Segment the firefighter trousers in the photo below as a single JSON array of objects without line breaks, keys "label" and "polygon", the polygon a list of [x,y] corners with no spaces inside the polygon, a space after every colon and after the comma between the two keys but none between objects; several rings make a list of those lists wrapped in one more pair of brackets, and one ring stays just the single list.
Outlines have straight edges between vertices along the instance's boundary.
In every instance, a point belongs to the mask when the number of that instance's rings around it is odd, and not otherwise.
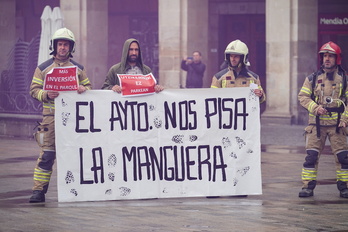
[{"label": "firefighter trousers", "polygon": [[55,147],[55,143],[54,120],[54,115],[44,116],[42,122],[38,124],[37,130],[34,135],[35,138],[41,150],[35,167],[33,179],[34,179],[34,185],[32,190],[38,190],[42,191],[47,192],[48,186],[52,173],[52,171],[56,156]]},{"label": "firefighter trousers", "polygon": [[314,189],[316,185],[318,166],[321,153],[324,148],[326,140],[328,139],[330,143],[332,152],[334,156],[336,169],[337,186],[340,190],[348,188],[348,149],[346,128],[340,128],[338,132],[336,130],[336,126],[322,126],[320,129],[320,139],[317,136],[316,126],[312,125],[305,128],[306,142],[306,150],[307,154],[305,160],[303,164],[302,173],[302,180],[303,184],[302,188],[307,188]]}]

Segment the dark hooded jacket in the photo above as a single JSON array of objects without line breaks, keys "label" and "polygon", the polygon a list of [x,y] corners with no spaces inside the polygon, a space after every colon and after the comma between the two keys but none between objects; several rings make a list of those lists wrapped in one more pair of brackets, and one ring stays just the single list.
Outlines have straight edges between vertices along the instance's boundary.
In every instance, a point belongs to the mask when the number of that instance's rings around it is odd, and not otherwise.
[{"label": "dark hooded jacket", "polygon": [[127,70],[131,68],[127,61],[129,50],[131,43],[135,42],[138,44],[139,48],[139,53],[138,60],[136,66],[138,66],[141,71],[142,69],[142,74],[144,75],[148,74],[152,72],[150,68],[147,65],[143,64],[142,55],[141,49],[138,40],[134,39],[130,39],[126,40],[124,44],[122,53],[121,62],[116,64],[111,67],[107,75],[104,83],[102,87],[102,89],[111,89],[115,85],[120,85],[119,80],[117,76],[117,74],[126,74]]}]

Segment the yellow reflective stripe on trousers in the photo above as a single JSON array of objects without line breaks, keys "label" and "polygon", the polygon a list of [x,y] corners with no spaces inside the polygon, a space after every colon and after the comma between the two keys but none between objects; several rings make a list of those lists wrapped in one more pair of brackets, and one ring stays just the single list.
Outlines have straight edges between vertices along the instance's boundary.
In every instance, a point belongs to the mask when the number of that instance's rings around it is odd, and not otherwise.
[{"label": "yellow reflective stripe on trousers", "polygon": [[34,173],[34,180],[39,181],[45,182],[49,182],[50,180],[50,176],[51,178],[52,171],[45,171],[35,168]]},{"label": "yellow reflective stripe on trousers", "polygon": [[[337,112],[333,112],[332,111],[331,116],[329,114],[325,115],[321,115],[319,116],[320,120],[327,120],[325,121],[330,120],[337,120],[338,118],[338,114]],[[315,115],[311,113],[309,113],[309,116],[313,116],[314,117]]]},{"label": "yellow reflective stripe on trousers", "polygon": [[302,180],[316,180],[317,174],[317,170],[311,169],[304,169],[303,167],[302,172]]},{"label": "yellow reflective stripe on trousers", "polygon": [[52,109],[50,108],[55,109],[55,107],[54,103],[43,103],[43,108],[47,108]]},{"label": "yellow reflective stripe on trousers", "polygon": [[337,181],[339,181],[348,182],[348,170],[337,170],[336,173],[337,177]]}]

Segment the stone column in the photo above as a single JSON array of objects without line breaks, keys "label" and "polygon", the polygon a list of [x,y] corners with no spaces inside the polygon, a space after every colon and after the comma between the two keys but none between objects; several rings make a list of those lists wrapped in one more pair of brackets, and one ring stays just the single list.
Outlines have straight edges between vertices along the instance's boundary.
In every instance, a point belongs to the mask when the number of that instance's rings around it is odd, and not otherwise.
[{"label": "stone column", "polygon": [[[193,51],[199,50],[202,54],[202,62],[206,64],[206,70],[203,77],[203,87],[210,87],[212,75],[208,77],[207,72],[209,60],[209,45],[208,41],[209,35],[208,36],[209,22],[209,10],[208,12],[209,0],[187,0],[188,5],[187,12],[187,35],[188,33],[187,42],[187,50],[186,48],[187,55],[185,54],[185,50],[182,51],[184,57],[188,55],[192,56]],[[186,72],[182,71],[181,76],[186,78]]]},{"label": "stone column", "polygon": [[182,58],[192,54],[193,50],[198,50],[202,52],[203,56],[203,62],[207,62],[208,54],[208,26],[202,27],[199,25],[208,25],[208,0],[161,0],[159,3],[159,55],[159,74],[160,84],[168,88],[176,88],[185,87],[186,72],[182,71],[180,67],[180,63]]},{"label": "stone column", "polygon": [[297,95],[301,87],[304,80],[305,68],[308,72],[313,71],[313,60],[316,61],[315,51],[315,47],[317,40],[317,4],[315,0],[303,1],[295,0],[291,1],[285,0],[266,0],[266,67],[267,93],[266,110],[262,116],[262,121],[272,123],[290,124],[298,122],[298,111],[299,107],[297,99]]},{"label": "stone column", "polygon": [[313,72],[318,69],[317,63],[318,63],[318,0],[309,0],[305,1],[297,0],[297,19],[294,24],[297,26],[297,38],[294,38],[293,44],[294,50],[294,61],[296,61],[296,65],[293,65],[292,78],[292,83],[293,89],[291,97],[291,110],[295,116],[294,121],[295,124],[308,124],[308,111],[301,106],[298,101],[297,96],[302,86],[306,76],[310,75]]},{"label": "stone column", "polygon": [[74,54],[74,60],[83,65],[86,66],[88,76],[92,84],[93,89],[100,89],[104,80],[109,67],[107,67],[108,47],[108,0],[91,1],[85,0],[78,1],[62,0],[60,2],[61,9],[64,19],[65,26],[73,31],[76,38],[76,50]]},{"label": "stone column", "polygon": [[187,2],[187,0],[179,1],[181,0],[161,0],[158,4],[159,10],[158,8],[159,15],[158,19],[159,23],[159,74],[160,84],[168,88],[177,88],[181,85],[180,71],[181,49],[187,46],[187,18],[182,16],[187,16],[187,6],[181,2]]}]

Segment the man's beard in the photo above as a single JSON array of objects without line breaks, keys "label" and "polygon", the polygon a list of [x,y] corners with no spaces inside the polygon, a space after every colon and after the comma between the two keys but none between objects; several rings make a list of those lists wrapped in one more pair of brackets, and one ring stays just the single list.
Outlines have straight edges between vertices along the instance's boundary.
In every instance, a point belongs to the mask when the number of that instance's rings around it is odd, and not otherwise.
[{"label": "man's beard", "polygon": [[138,56],[132,55],[133,56],[128,56],[128,57],[127,61],[131,63],[136,63],[138,59]]},{"label": "man's beard", "polygon": [[330,63],[329,66],[326,66],[325,63],[323,65],[325,69],[334,69],[336,66],[336,64],[331,65]]}]

